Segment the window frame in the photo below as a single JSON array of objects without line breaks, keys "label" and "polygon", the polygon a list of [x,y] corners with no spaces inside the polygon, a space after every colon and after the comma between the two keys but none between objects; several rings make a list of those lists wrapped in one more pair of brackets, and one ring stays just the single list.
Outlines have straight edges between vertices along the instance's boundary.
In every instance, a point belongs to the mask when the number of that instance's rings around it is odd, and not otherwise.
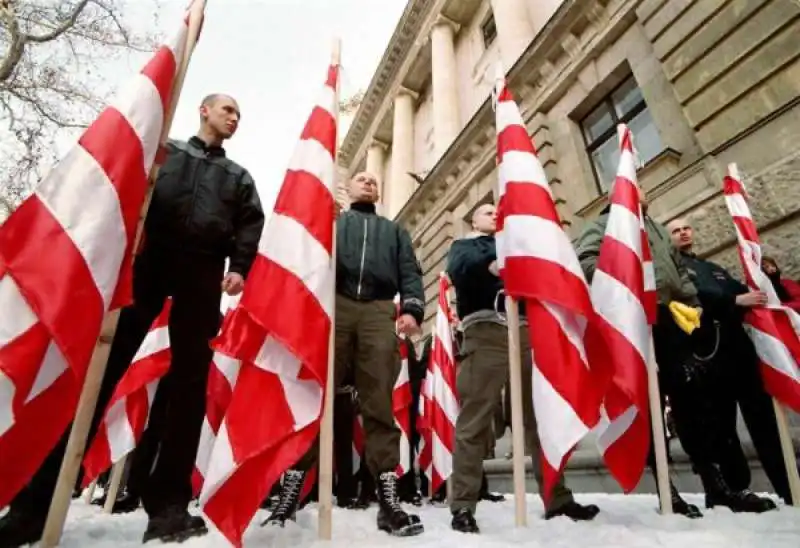
[{"label": "window frame", "polygon": [[[487,50],[494,44],[498,37],[498,32],[493,12],[490,11],[487,18],[481,23],[480,28],[481,37],[485,50]],[[493,29],[493,32],[488,42],[487,41],[487,28],[490,24]]]},{"label": "window frame", "polygon": [[[588,113],[579,120],[578,124],[584,143],[587,156],[594,176],[596,189],[600,195],[608,194],[608,189],[604,190],[592,154],[616,134],[618,124],[623,123],[627,125],[637,116],[649,108],[643,95],[640,100],[622,117],[618,116],[613,98],[614,94],[620,89],[631,81],[635,84],[637,89],[642,90],[632,73],[624,78],[599,101],[590,109]],[[589,116],[593,114],[601,105],[605,105],[612,118],[612,126],[607,130],[590,142],[588,138],[584,125]]]}]

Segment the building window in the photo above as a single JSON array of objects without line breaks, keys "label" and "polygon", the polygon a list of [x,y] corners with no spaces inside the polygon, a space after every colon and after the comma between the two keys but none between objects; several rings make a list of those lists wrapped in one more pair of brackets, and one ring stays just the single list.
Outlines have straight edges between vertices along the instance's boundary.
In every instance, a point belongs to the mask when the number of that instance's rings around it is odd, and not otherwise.
[{"label": "building window", "polygon": [[488,18],[481,26],[481,30],[484,46],[488,49],[490,45],[494,42],[497,37],[497,31],[494,17],[491,13]]},{"label": "building window", "polygon": [[596,182],[600,195],[607,192],[616,175],[619,159],[619,146],[616,127],[619,123],[626,123],[631,130],[640,163],[645,164],[659,154],[662,150],[662,144],[658,132],[648,108],[634,78],[630,76],[606,97],[579,123],[586,143],[586,149],[591,161]]}]

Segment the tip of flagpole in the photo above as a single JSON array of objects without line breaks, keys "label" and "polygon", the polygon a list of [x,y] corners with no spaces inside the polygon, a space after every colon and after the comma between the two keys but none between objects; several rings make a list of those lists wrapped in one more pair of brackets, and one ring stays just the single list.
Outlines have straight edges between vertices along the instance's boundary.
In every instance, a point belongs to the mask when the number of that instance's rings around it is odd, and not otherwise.
[{"label": "tip of flagpole", "polygon": [[741,182],[740,171],[739,173],[738,165],[735,163],[731,163],[727,165],[728,174],[729,176],[736,180]]},{"label": "tip of flagpole", "polygon": [[336,66],[340,65],[341,55],[341,38],[335,37],[332,42],[331,59],[331,64]]},{"label": "tip of flagpole", "polygon": [[503,65],[501,61],[497,61],[495,65],[495,81],[497,82],[504,81],[505,79],[505,71]]}]

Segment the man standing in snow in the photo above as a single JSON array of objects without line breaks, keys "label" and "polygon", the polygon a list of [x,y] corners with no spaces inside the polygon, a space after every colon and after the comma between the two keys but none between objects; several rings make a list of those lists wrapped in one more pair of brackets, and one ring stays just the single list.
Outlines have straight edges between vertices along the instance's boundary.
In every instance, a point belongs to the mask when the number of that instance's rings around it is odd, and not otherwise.
[{"label": "man standing in snow", "polygon": [[[143,539],[180,540],[207,532],[203,518],[190,516],[187,509],[192,495],[191,480],[205,408],[206,386],[212,352],[209,343],[219,330],[221,293],[236,295],[242,291],[245,278],[256,255],[265,218],[251,174],[228,158],[221,144],[235,133],[241,116],[235,99],[219,93],[205,97],[199,109],[201,124],[199,132],[187,142],[169,141],[165,164],[160,168],[145,226],[144,242],[133,268],[133,304],[122,310],[88,438],[92,440],[116,385],[126,371],[168,296],[173,299],[169,323],[172,355],[171,369],[160,383],[150,417],[148,435],[159,442],[158,458],[141,492],[144,505],[150,519]],[[0,521],[0,548],[14,548],[40,540],[66,446],[68,431],[29,483],[12,502],[10,510]],[[226,257],[230,260],[229,272],[224,272]]]},{"label": "man standing in snow", "polygon": [[[377,520],[379,529],[397,536],[418,535],[424,530],[418,517],[404,512],[399,503],[397,492],[400,432],[395,425],[392,402],[393,389],[400,370],[400,360],[397,335],[409,335],[418,331],[424,315],[424,299],[421,268],[415,256],[409,233],[395,223],[376,214],[375,204],[378,200],[377,181],[373,174],[362,172],[354,176],[349,184],[350,210],[340,214],[337,220],[336,248],[335,371],[335,386],[340,386],[350,363],[354,369],[355,385],[364,422],[366,464],[377,483],[379,510]],[[306,472],[311,469],[317,458],[317,444],[284,476],[280,500],[275,510],[265,523],[281,526],[295,514]],[[400,293],[400,317],[396,317],[395,296]]]},{"label": "man standing in snow", "polygon": [[[456,291],[457,311],[464,335],[461,349],[463,357],[457,372],[457,391],[462,403],[456,426],[456,438],[453,459],[451,511],[453,515],[451,526],[454,530],[467,533],[478,533],[479,529],[474,517],[477,504],[481,497],[484,458],[498,398],[507,379],[509,358],[508,333],[504,311],[503,284],[498,274],[495,237],[496,227],[496,210],[493,204],[483,204],[477,208],[472,217],[473,234],[453,243],[447,258],[447,273]],[[539,442],[532,399],[530,342],[524,315],[524,307],[520,305],[520,342],[522,373],[523,410],[526,446],[533,459],[533,470],[538,484],[542,485]],[[600,510],[594,505],[583,506],[575,501],[561,478],[554,488],[545,513],[546,519],[564,515],[574,520],[592,520]]]}]

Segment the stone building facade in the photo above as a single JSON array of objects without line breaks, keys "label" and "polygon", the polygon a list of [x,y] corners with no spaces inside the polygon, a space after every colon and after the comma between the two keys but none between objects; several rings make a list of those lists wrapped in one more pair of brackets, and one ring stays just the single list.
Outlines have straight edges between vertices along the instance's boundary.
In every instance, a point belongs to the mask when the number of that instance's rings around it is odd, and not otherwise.
[{"label": "stone building facade", "polygon": [[686,214],[695,224],[699,252],[739,273],[734,230],[720,193],[726,164],[737,161],[753,199],[751,205],[766,248],[792,277],[800,277],[800,5],[793,0],[410,0],[342,143],[339,160],[343,179],[364,168],[377,175],[381,185],[381,212],[408,227],[424,271],[429,322],[435,311],[436,279],[452,240],[468,232],[471,212],[496,192],[494,115],[490,97],[497,61],[502,63],[548,177],[565,228],[573,237],[604,207],[606,186],[616,167],[614,126],[619,120],[630,124],[642,164],[638,177],[650,200],[652,216],[664,222]]}]

